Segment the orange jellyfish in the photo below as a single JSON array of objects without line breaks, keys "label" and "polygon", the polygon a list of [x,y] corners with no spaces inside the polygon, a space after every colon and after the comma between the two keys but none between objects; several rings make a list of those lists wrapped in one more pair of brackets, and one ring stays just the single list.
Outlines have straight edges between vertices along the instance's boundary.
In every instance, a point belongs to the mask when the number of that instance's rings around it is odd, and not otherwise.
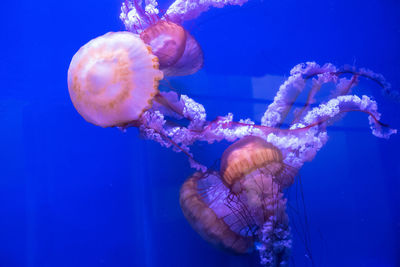
[{"label": "orange jellyfish", "polygon": [[136,35],[127,32],[111,32],[92,40],[79,49],[72,59],[68,72],[68,86],[71,99],[76,109],[84,119],[93,124],[104,127],[119,126],[138,120],[143,112],[151,107],[154,97],[158,92],[158,82],[163,78],[163,74],[158,68],[158,61],[146,44]]},{"label": "orange jellyfish", "polygon": [[157,2],[151,1],[146,1],[144,6],[141,0],[133,0],[131,1],[124,1],[122,5],[120,17],[124,23],[128,31],[139,34],[145,43],[151,47],[153,54],[158,57],[160,65],[160,70],[167,76],[181,76],[193,74],[203,67],[203,53],[199,44],[192,35],[179,24],[170,20],[167,14],[160,19],[158,15]]},{"label": "orange jellyfish", "polygon": [[229,147],[223,152],[220,175],[202,175],[197,173],[187,180],[181,188],[180,201],[184,215],[196,231],[208,241],[214,244],[219,244],[237,253],[246,253],[255,248],[260,252],[261,263],[269,266],[273,266],[287,263],[291,244],[288,217],[286,213],[286,201],[282,191],[293,183],[297,170],[283,163],[281,151],[260,137],[246,136]]},{"label": "orange jellyfish", "polygon": [[203,65],[203,53],[199,44],[181,25],[165,20],[161,20],[153,24],[140,33],[142,40],[152,48],[152,52],[158,57],[160,65],[160,70],[162,70],[165,76],[183,76],[192,74],[198,71]]}]

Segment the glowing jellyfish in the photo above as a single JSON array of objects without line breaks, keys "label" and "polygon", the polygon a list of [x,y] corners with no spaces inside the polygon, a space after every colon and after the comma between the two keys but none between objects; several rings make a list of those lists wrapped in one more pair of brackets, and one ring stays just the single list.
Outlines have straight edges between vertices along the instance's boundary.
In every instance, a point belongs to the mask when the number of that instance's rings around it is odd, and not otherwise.
[{"label": "glowing jellyfish", "polygon": [[281,152],[275,147],[259,137],[247,136],[236,142],[226,149],[222,157],[220,176],[216,174],[202,174],[197,173],[187,180],[181,188],[180,201],[184,215],[196,231],[208,241],[214,244],[221,245],[237,253],[251,252],[256,245],[261,254],[262,263],[272,266],[287,263],[291,245],[288,218],[285,211],[286,207],[286,200],[283,196],[282,190],[292,184],[296,171],[295,169],[283,163]]},{"label": "glowing jellyfish", "polygon": [[125,25],[127,30],[134,33],[138,33],[145,43],[151,47],[154,54],[159,58],[160,68],[163,72],[165,76],[181,76],[193,74],[199,70],[203,65],[203,53],[201,47],[191,34],[181,26],[179,22],[173,21],[167,16],[160,19],[158,16],[157,2],[146,1],[146,6],[142,8],[142,2],[137,0],[132,1],[125,1],[122,6],[121,18]]},{"label": "glowing jellyfish", "polygon": [[151,47],[154,54],[158,57],[160,64],[160,70],[162,70],[165,76],[183,76],[192,74],[198,71],[203,65],[203,53],[197,41],[181,26],[172,22],[161,20],[145,29],[140,35],[144,42]]},{"label": "glowing jellyfish", "polygon": [[160,68],[164,68],[169,67],[175,64],[182,56],[185,49],[185,45],[186,33],[184,29],[180,26],[171,22],[165,21],[158,21],[158,22],[150,26],[140,33],[141,39],[152,48],[152,52],[159,58]]},{"label": "glowing jellyfish", "polygon": [[78,50],[72,59],[68,72],[68,86],[71,99],[77,111],[89,122],[103,127],[116,126],[121,126],[139,119],[143,112],[151,107],[154,96],[158,93],[158,81],[163,78],[162,72],[158,70],[158,61],[146,44],[136,35],[128,32],[116,32],[103,35],[92,40]]}]

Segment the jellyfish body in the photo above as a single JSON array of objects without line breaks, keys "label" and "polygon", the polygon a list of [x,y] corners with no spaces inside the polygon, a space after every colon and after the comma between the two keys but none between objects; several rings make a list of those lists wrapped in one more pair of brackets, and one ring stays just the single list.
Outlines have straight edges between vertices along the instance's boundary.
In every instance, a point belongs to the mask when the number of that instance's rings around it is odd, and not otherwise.
[{"label": "jellyfish body", "polygon": [[151,49],[135,34],[127,32],[111,32],[94,39],[82,46],[72,59],[68,72],[68,86],[71,99],[76,109],[84,119],[93,124],[104,127],[119,126],[138,120],[143,112],[151,107],[154,96],[158,93],[158,82],[163,78],[163,74],[158,68],[158,58],[151,53]]},{"label": "jellyfish body", "polygon": [[[184,214],[195,230],[208,241],[214,244],[220,244],[236,252],[249,252],[255,244],[265,262],[283,264],[287,258],[290,245],[288,219],[286,212],[286,200],[283,195],[282,190],[294,182],[295,169],[283,164],[281,151],[261,138],[253,136],[247,136],[233,144],[225,150],[222,157],[220,175],[207,175],[203,176],[196,174],[187,180],[181,190],[181,206]],[[283,231],[284,235],[275,234]]]},{"label": "jellyfish body", "polygon": [[164,73],[165,76],[183,76],[192,74],[198,71],[203,65],[203,53],[199,44],[189,32],[183,28],[179,21],[171,20],[168,14],[161,18],[158,16],[159,12],[156,1],[145,1],[145,3],[139,0],[129,0],[122,3],[120,19],[124,22],[127,30],[140,35],[144,42],[152,48],[153,54],[159,58],[160,68]]},{"label": "jellyfish body", "polygon": [[198,71],[203,65],[203,53],[198,43],[182,26],[166,20],[161,20],[145,29],[140,35],[144,42],[150,46],[154,54],[158,57],[160,65],[160,70],[162,70],[165,76],[183,76],[192,74]]},{"label": "jellyfish body", "polygon": [[185,49],[186,37],[186,31],[180,26],[174,23],[166,21],[158,21],[158,22],[150,26],[143,31],[140,35],[141,39],[152,48],[152,52],[159,58],[160,69],[169,67],[177,62],[181,58],[183,53]]},{"label": "jellyfish body", "polygon": [[[283,197],[282,190],[292,184],[295,173],[294,168],[285,165],[282,160],[282,155],[279,149],[259,137],[251,136],[247,136],[236,142],[226,149],[223,154],[221,162],[221,177],[226,184],[231,188],[231,192],[244,203],[253,224],[259,229],[267,222],[272,220],[276,223],[287,225],[287,216],[285,212],[285,207],[286,201]],[[257,235],[260,233],[254,232],[253,234]]]}]

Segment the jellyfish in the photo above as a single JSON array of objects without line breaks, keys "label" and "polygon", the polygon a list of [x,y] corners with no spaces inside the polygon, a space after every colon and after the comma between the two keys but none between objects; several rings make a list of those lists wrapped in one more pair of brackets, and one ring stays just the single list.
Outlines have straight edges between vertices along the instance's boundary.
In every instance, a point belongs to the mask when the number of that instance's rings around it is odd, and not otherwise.
[{"label": "jellyfish", "polygon": [[159,16],[158,2],[154,0],[136,0],[126,0],[122,3],[120,17],[123,22],[127,31],[139,34],[146,44],[152,48],[153,54],[159,58],[160,68],[163,72],[165,76],[183,76],[193,74],[202,68],[204,59],[202,50],[199,44],[195,39],[182,25],[186,21],[191,20],[196,18],[211,7],[223,8],[226,5],[243,5],[248,0],[217,0],[207,1],[177,0],[168,8],[162,16]]},{"label": "jellyfish", "polygon": [[283,196],[283,190],[293,183],[296,169],[283,164],[281,151],[260,137],[246,136],[228,147],[222,155],[220,173],[203,175],[196,173],[183,184],[180,193],[180,202],[183,213],[189,222],[198,233],[211,243],[219,245],[236,253],[245,253],[253,251],[256,246],[261,255],[262,264],[270,266],[281,266],[287,262],[291,245],[288,217],[285,211],[286,207],[286,200]]},{"label": "jellyfish", "polygon": [[158,82],[163,78],[163,74],[158,68],[157,58],[153,55],[143,41],[134,34],[127,32],[111,32],[102,36],[95,38],[79,49],[72,59],[68,72],[68,86],[71,99],[77,111],[89,122],[102,127],[119,126],[138,120],[143,112],[150,107],[155,96],[158,92]]},{"label": "jellyfish", "polygon": [[128,31],[139,34],[143,41],[152,48],[152,52],[159,60],[159,67],[165,76],[183,76],[193,74],[203,67],[203,53],[199,44],[191,34],[178,23],[168,19],[167,15],[160,19],[157,15],[158,11],[156,2],[146,2],[145,8],[142,8],[142,2],[137,0],[123,2],[120,17],[124,23]]}]

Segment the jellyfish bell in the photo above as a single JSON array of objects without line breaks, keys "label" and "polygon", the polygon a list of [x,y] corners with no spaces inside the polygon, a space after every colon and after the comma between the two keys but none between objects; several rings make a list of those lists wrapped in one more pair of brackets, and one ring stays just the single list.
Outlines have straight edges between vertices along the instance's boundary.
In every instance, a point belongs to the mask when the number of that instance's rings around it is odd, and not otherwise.
[{"label": "jellyfish bell", "polygon": [[199,44],[188,31],[183,28],[180,20],[170,19],[170,15],[166,13],[160,19],[156,1],[150,1],[132,0],[127,0],[122,4],[120,17],[124,23],[127,30],[140,35],[144,42],[152,48],[153,54],[159,58],[160,68],[163,72],[165,76],[183,76],[192,74],[198,71],[203,65],[203,53]]},{"label": "jellyfish bell", "polygon": [[182,55],[176,63],[168,67],[162,69],[165,76],[183,76],[190,75],[195,73],[203,67],[203,53],[201,48],[199,44],[193,36],[186,32],[186,38],[184,51]]},{"label": "jellyfish bell", "polygon": [[171,22],[165,21],[158,21],[158,22],[150,26],[140,33],[141,39],[152,48],[152,52],[158,57],[161,70],[163,68],[169,67],[177,62],[182,55],[185,49],[186,37],[186,32],[181,26]]},{"label": "jellyfish bell", "polygon": [[142,31],[140,35],[144,42],[150,46],[154,54],[158,57],[160,65],[160,70],[162,70],[165,76],[183,76],[192,74],[198,71],[203,65],[203,53],[201,48],[197,41],[180,25],[163,19],[158,21]]},{"label": "jellyfish bell", "polygon": [[220,172],[224,183],[236,193],[240,188],[240,182],[247,176],[253,174],[264,174],[272,177],[272,180],[279,185],[281,191],[293,183],[293,179],[296,173],[295,169],[283,163],[283,157],[281,151],[272,144],[257,136],[246,136],[228,147],[222,155]]},{"label": "jellyfish bell", "polygon": [[287,260],[290,247],[290,235],[288,217],[286,213],[286,202],[282,190],[293,183],[294,172],[284,170],[289,169],[283,162],[282,153],[275,147],[261,138],[253,136],[246,136],[228,147],[223,154],[220,172],[208,174],[196,173],[185,182],[180,191],[180,202],[183,213],[191,225],[203,238],[211,243],[221,246],[237,253],[245,253],[250,252],[255,248],[259,251],[262,258],[275,263],[267,266],[277,266]]},{"label": "jellyfish bell", "polygon": [[130,123],[139,119],[143,112],[151,107],[153,99],[158,93],[159,80],[163,79],[163,73],[159,70],[158,58],[151,53],[151,49],[135,34],[128,32],[111,32],[92,40],[80,48],[73,57],[68,70],[68,86],[71,99],[73,104],[82,117],[89,122],[102,127],[121,126]]},{"label": "jellyfish bell", "polygon": [[236,204],[235,208],[237,212],[232,211],[233,207],[227,204],[227,198],[229,191],[218,176],[218,174],[206,174],[198,172],[185,181],[180,190],[180,205],[184,215],[193,228],[207,241],[219,247],[221,247],[236,253],[246,253],[251,251],[253,247],[253,237],[240,234],[240,229],[246,227],[246,217],[241,217],[241,213],[245,213],[242,206]]}]

